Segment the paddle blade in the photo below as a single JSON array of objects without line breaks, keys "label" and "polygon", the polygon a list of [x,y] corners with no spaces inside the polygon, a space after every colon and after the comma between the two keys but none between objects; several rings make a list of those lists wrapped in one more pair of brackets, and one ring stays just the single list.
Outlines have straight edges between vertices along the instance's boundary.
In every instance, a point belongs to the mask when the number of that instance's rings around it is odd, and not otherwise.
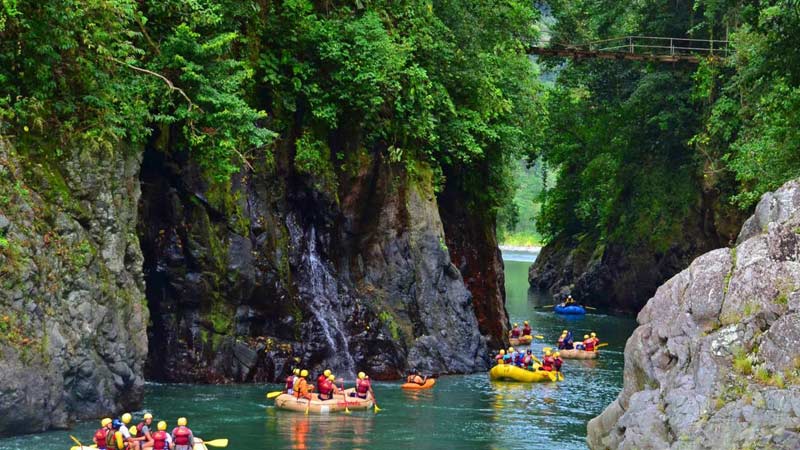
[{"label": "paddle blade", "polygon": [[534,337],[538,339],[544,339],[544,336],[542,335],[535,335]]},{"label": "paddle blade", "polygon": [[82,445],[80,441],[75,437],[71,435],[68,436],[78,445],[76,446],[82,447]]},{"label": "paddle blade", "polygon": [[206,446],[223,448],[228,446],[228,441],[230,441],[226,438],[222,438],[224,439],[217,439],[203,442]]},{"label": "paddle blade", "polygon": [[587,306],[584,305],[584,308],[594,310],[595,310],[598,308]]},{"label": "paddle blade", "polygon": [[346,414],[351,414],[351,412],[346,406],[345,411]]},{"label": "paddle blade", "polygon": [[596,346],[596,348],[598,348],[603,347],[608,345],[608,343],[602,343]]},{"label": "paddle blade", "polygon": [[273,391],[275,392],[270,392],[266,394],[266,396],[269,400],[270,399],[274,398],[282,394],[282,391]]},{"label": "paddle blade", "polygon": [[374,413],[376,414],[380,411],[382,410],[376,405],[378,404],[374,405]]}]

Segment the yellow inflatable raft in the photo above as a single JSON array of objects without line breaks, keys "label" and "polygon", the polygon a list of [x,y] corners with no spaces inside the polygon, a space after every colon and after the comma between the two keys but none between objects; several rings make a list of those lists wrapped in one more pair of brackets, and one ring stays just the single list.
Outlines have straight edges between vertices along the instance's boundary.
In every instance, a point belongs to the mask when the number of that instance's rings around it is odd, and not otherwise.
[{"label": "yellow inflatable raft", "polygon": [[308,409],[309,413],[315,413],[324,414],[345,411],[346,408],[350,410],[365,410],[373,407],[374,403],[370,394],[366,400],[348,395],[355,390],[351,388],[345,391],[346,398],[341,394],[336,394],[333,399],[324,401],[319,399],[318,394],[314,393],[310,402],[306,399],[298,399],[294,395],[282,394],[275,398],[275,406],[280,409],[304,412]]},{"label": "yellow inflatable raft", "polygon": [[[530,371],[511,365],[501,364],[493,367],[489,372],[490,379],[498,381],[512,381],[532,383],[533,382],[554,382],[563,380],[563,373],[559,372],[538,370]],[[535,364],[534,368],[539,368]]]},{"label": "yellow inflatable raft", "polygon": [[598,351],[588,351],[576,349],[572,349],[568,350],[567,349],[563,350],[558,350],[562,359],[593,359],[598,357]]}]

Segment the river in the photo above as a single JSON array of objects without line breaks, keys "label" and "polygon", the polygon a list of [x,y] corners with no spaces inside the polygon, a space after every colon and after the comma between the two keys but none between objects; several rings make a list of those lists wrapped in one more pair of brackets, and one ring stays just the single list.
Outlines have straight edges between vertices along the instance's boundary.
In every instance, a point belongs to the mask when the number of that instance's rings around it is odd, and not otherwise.
[{"label": "river", "polygon": [[[552,303],[550,297],[528,291],[527,272],[536,255],[522,252],[505,252],[507,307],[512,322],[530,321],[535,333],[544,335],[551,345],[563,328],[572,329],[578,336],[594,330],[607,345],[599,359],[587,361],[567,360],[563,368],[566,380],[558,384],[536,384],[492,383],[485,373],[441,377],[434,388],[428,391],[403,392],[397,383],[376,383],[375,390],[382,411],[320,416],[276,410],[263,395],[279,386],[249,385],[230,385],[216,386],[147,384],[144,409],[155,411],[157,418],[164,417],[172,427],[177,416],[186,415],[196,435],[208,439],[229,437],[231,450],[292,449],[366,449],[370,450],[425,449],[585,449],[585,431],[588,420],[600,413],[617,395],[622,386],[623,346],[636,325],[634,319],[594,314],[581,318],[564,318],[553,314],[549,308],[535,308]],[[0,440],[0,450],[64,450],[71,445],[69,434],[89,442],[96,425],[94,421],[77,424],[71,431],[57,431]],[[539,353],[544,344],[538,340],[533,346]]]}]

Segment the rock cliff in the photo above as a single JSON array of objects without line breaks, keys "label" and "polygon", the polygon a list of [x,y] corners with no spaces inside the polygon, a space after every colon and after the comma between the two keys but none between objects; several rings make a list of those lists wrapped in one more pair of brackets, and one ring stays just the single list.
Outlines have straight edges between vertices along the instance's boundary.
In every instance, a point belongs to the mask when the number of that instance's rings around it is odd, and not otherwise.
[{"label": "rock cliff", "polygon": [[253,173],[236,177],[229,185],[210,184],[184,154],[151,148],[145,154],[142,176],[143,191],[139,232],[144,250],[148,297],[152,318],[147,376],[160,380],[212,382],[276,380],[297,364],[316,370],[325,366],[349,376],[363,369],[376,378],[396,378],[411,366],[431,372],[469,372],[486,368],[486,340],[479,332],[472,299],[457,268],[450,261],[434,192],[431,171],[421,164],[412,169],[384,160],[380,152],[350,151],[342,168],[310,175],[294,165],[291,145],[280,147],[273,164],[260,164]]},{"label": "rock cliff", "polygon": [[122,146],[103,150],[75,147],[67,151],[51,143],[25,142],[23,154],[7,142],[0,141],[0,329],[0,435],[40,431],[55,427],[66,427],[72,419],[93,417],[139,405],[143,391],[143,366],[147,350],[146,330],[148,319],[141,268],[142,258],[135,230],[139,191],[138,177],[140,151]]},{"label": "rock cliff", "polygon": [[714,250],[694,260],[691,265],[661,286],[638,316],[639,326],[628,341],[625,351],[624,388],[620,395],[601,415],[589,422],[587,442],[592,449],[627,449],[660,448],[689,449],[800,448],[800,322],[800,181],[791,181],[774,193],[765,195],[757,206],[755,214],[743,226],[735,247]]},{"label": "rock cliff", "polygon": [[655,291],[657,287],[684,268],[696,257],[708,251],[731,244],[735,240],[738,229],[745,218],[741,212],[724,204],[713,194],[698,195],[696,203],[681,226],[676,226],[668,242],[659,243],[660,248],[654,248],[653,243],[639,242],[626,242],[620,237],[603,240],[592,234],[576,236],[560,236],[545,246],[529,272],[529,281],[532,287],[550,292],[559,298],[568,292],[576,298],[589,304],[621,312],[638,312]]}]

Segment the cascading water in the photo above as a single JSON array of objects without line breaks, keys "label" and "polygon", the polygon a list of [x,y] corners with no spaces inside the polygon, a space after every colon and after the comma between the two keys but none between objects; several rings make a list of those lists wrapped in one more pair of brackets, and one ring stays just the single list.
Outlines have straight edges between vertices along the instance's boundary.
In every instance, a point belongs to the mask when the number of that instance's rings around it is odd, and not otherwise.
[{"label": "cascading water", "polygon": [[286,223],[294,247],[303,250],[300,268],[308,278],[310,290],[308,294],[308,299],[311,303],[311,310],[322,331],[329,348],[330,354],[326,359],[330,368],[336,373],[352,376],[355,374],[355,362],[352,357],[339,311],[333,304],[338,298],[338,284],[327,265],[321,260],[317,247],[316,228],[312,225],[307,239],[294,217],[290,215],[287,219]]}]

